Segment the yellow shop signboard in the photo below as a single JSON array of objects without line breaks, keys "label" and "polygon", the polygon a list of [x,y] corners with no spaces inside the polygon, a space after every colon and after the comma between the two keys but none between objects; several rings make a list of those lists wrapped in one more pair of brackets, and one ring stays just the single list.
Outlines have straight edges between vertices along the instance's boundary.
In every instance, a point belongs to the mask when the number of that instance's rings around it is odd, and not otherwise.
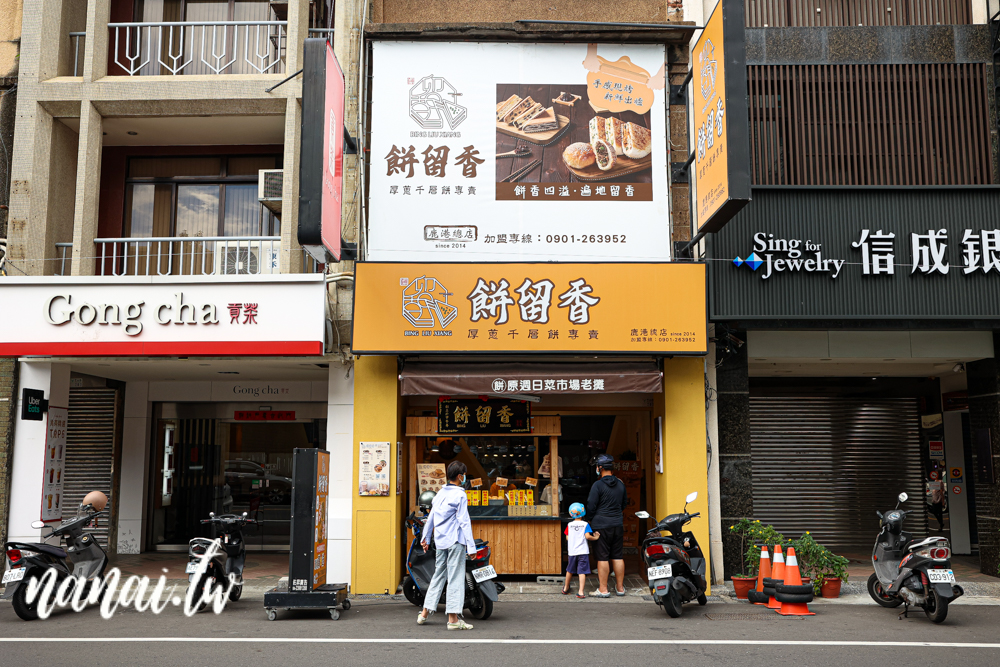
[{"label": "yellow shop signboard", "polygon": [[356,266],[356,281],[353,347],[356,354],[388,354],[422,352],[528,353],[597,352],[698,355],[707,353],[706,265],[695,263],[401,263],[359,262]]}]

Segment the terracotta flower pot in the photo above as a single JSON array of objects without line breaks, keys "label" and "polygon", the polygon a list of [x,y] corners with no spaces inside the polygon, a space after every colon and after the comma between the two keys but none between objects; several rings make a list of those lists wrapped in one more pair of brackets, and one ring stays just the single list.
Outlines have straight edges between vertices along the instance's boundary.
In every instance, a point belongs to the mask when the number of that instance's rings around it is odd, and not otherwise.
[{"label": "terracotta flower pot", "polygon": [[757,580],[756,577],[739,577],[735,576],[731,578],[737,599],[747,599],[749,590],[754,588]]},{"label": "terracotta flower pot", "polygon": [[821,597],[826,598],[835,598],[839,597],[841,589],[842,581],[840,578],[825,578],[821,587]]}]

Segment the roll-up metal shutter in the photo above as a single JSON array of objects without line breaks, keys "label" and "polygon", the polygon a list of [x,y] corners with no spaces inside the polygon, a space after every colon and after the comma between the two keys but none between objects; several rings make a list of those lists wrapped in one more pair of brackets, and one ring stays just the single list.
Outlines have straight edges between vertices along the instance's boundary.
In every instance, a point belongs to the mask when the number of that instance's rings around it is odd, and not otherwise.
[{"label": "roll-up metal shutter", "polygon": [[910,497],[904,508],[916,511],[906,519],[905,529],[917,535],[927,535],[927,520],[920,453],[919,413],[916,399],[869,399],[826,397],[750,397],[750,418],[754,517],[794,539],[809,530],[817,541],[829,547],[871,547],[879,530],[876,512],[894,508],[898,494],[904,490]]},{"label": "roll-up metal shutter", "polygon": [[99,517],[97,529],[88,529],[103,547],[107,547],[110,517],[113,503],[112,486],[116,413],[116,390],[103,388],[71,388],[68,409],[67,442],[63,489],[63,519],[75,516],[82,500],[87,493],[96,490],[101,491],[108,496],[107,516]]}]

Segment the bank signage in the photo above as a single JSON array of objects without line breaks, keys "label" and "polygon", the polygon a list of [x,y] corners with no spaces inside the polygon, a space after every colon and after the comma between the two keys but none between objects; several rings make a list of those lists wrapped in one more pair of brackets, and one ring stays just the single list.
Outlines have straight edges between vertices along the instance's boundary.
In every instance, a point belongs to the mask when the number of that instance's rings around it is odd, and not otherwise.
[{"label": "bank signage", "polygon": [[0,318],[0,355],[71,355],[75,356],[152,355],[281,355],[322,354],[324,337],[325,283],[322,276],[302,275],[275,275],[264,278],[228,277],[196,278],[183,276],[130,278],[88,277],[7,277],[0,293],[0,304],[5,312],[17,315]]},{"label": "bank signage", "polygon": [[604,264],[510,263],[479,264],[447,263],[438,264],[365,262],[356,264],[354,347],[356,353],[439,352],[606,352],[656,354],[704,354],[707,350],[704,295],[705,265],[694,263]]},{"label": "bank signage", "polygon": [[395,42],[373,43],[371,182],[368,247],[371,260],[464,261],[662,261],[671,258],[668,191],[664,47],[660,45]]},{"label": "bank signage", "polygon": [[942,317],[999,318],[996,306],[1000,292],[1000,204],[994,190],[788,190],[764,189],[755,191],[754,200],[728,227],[710,240],[712,317],[830,317],[847,318],[888,317],[927,318]]}]

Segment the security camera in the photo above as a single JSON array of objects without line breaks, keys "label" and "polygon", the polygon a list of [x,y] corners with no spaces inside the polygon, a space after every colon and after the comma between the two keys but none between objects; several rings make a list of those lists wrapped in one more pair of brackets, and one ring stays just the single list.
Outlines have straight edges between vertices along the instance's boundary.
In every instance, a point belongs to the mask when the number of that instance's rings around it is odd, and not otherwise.
[{"label": "security camera", "polygon": [[966,369],[964,364],[962,363],[956,363],[952,369],[954,373],[964,373]]}]

